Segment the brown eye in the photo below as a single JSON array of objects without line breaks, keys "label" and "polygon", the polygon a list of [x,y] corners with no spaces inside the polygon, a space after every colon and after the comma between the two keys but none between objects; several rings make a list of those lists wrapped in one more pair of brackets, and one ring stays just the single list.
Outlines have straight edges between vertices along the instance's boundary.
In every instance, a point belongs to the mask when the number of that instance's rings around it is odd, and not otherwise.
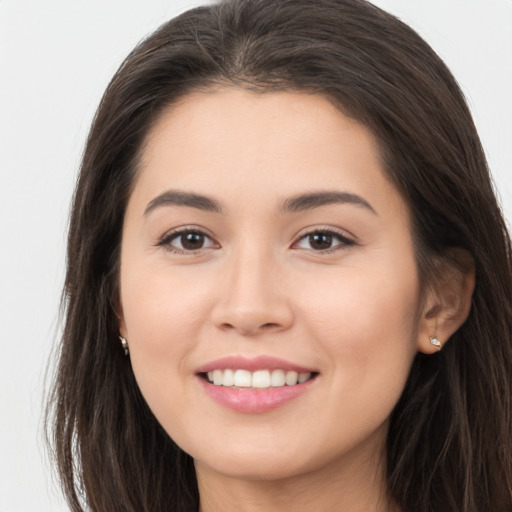
[{"label": "brown eye", "polygon": [[322,252],[326,253],[351,246],[355,244],[354,241],[340,233],[328,230],[317,230],[303,235],[293,247],[318,252]]},{"label": "brown eye", "polygon": [[216,246],[213,240],[203,232],[195,230],[184,230],[177,232],[175,232],[165,237],[159,244],[174,252],[182,254],[182,253],[193,252],[208,248],[212,248]]},{"label": "brown eye", "polygon": [[201,249],[205,242],[205,237],[202,233],[194,232],[190,232],[179,235],[178,239],[180,239],[181,247],[186,250],[194,250]]},{"label": "brown eye", "polygon": [[333,235],[326,233],[316,233],[308,235],[308,240],[310,247],[314,250],[323,250],[330,249],[332,245],[333,239]]}]

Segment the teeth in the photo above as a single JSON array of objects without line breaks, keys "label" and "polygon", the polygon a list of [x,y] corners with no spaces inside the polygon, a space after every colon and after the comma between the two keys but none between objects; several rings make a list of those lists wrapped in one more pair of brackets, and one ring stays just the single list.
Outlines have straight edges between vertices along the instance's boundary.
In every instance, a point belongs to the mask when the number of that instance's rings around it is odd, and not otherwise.
[{"label": "teeth", "polygon": [[270,372],[266,370],[261,370],[253,373],[252,378],[252,387],[257,388],[266,388],[270,387],[271,378],[270,376]]},{"label": "teeth", "polygon": [[234,385],[237,387],[251,387],[252,381],[251,374],[252,373],[246,370],[240,370],[240,369],[235,371],[234,376]]},{"label": "teeth", "polygon": [[293,385],[297,384],[298,380],[298,373],[294,371],[290,371],[286,373],[285,379],[286,385],[290,386]]},{"label": "teeth", "polygon": [[312,375],[310,372],[306,373],[299,373],[295,371],[285,371],[280,369],[274,370],[260,370],[253,372],[247,370],[239,369],[235,370],[231,369],[221,370],[218,369],[207,373],[207,377],[209,382],[219,386],[264,389],[272,387],[276,387],[291,386],[303,383],[310,379]]},{"label": "teeth", "polygon": [[271,375],[271,386],[274,387],[279,387],[284,386],[286,381],[285,376],[285,372],[282,370],[274,370]]},{"label": "teeth", "polygon": [[298,376],[298,382],[299,384],[304,382],[308,380],[311,376],[311,374],[309,373],[300,373]]},{"label": "teeth", "polygon": [[216,385],[220,385],[222,384],[223,376],[223,372],[220,370],[214,370],[213,373],[213,383]]},{"label": "teeth", "polygon": [[225,370],[224,370],[223,374],[222,383],[223,386],[233,386],[234,384],[234,371],[229,369]]}]

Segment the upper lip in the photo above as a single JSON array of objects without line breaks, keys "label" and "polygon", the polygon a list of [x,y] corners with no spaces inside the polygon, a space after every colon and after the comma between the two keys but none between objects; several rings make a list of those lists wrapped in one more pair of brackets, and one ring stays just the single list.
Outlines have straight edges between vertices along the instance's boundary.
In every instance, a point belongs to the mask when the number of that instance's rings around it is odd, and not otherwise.
[{"label": "upper lip", "polygon": [[312,373],[317,371],[313,369],[305,367],[283,359],[271,356],[265,356],[249,357],[233,355],[220,358],[202,365],[197,369],[197,373],[205,373],[216,370],[231,369],[241,369],[253,372],[259,370],[273,370],[280,369],[286,371],[295,371],[299,373]]}]

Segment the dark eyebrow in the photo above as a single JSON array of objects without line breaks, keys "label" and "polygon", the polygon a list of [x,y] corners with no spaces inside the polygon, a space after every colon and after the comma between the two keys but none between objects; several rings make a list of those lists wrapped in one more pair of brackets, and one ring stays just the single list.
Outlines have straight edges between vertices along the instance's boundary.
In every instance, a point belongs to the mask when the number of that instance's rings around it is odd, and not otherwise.
[{"label": "dark eyebrow", "polygon": [[221,213],[222,209],[219,202],[206,196],[193,193],[169,190],[151,200],[144,211],[145,216],[158,207],[173,205],[174,206],[183,206],[195,208],[206,211]]},{"label": "dark eyebrow", "polygon": [[316,208],[327,205],[336,204],[350,204],[365,208],[375,214],[378,214],[374,209],[366,200],[359,196],[348,192],[326,191],[328,192],[316,192],[303,194],[287,199],[283,206],[283,211],[288,212],[298,212]]}]

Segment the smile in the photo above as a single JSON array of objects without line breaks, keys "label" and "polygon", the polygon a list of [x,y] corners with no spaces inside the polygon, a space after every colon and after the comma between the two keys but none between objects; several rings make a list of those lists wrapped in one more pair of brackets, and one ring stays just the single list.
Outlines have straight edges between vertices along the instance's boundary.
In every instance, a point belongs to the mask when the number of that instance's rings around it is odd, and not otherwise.
[{"label": "smile", "polygon": [[216,386],[232,387],[237,388],[245,388],[262,389],[275,388],[287,386],[293,386],[304,383],[312,378],[314,374],[311,372],[286,371],[282,369],[277,369],[271,370],[265,369],[252,372],[244,369],[223,369],[225,370],[216,369],[205,374],[208,382]]},{"label": "smile", "polygon": [[308,368],[279,358],[268,356],[248,357],[238,356],[228,356],[205,364],[195,371],[205,393],[215,402],[223,407],[239,413],[264,413],[280,407],[308,392],[316,383],[320,374],[315,368]]}]

